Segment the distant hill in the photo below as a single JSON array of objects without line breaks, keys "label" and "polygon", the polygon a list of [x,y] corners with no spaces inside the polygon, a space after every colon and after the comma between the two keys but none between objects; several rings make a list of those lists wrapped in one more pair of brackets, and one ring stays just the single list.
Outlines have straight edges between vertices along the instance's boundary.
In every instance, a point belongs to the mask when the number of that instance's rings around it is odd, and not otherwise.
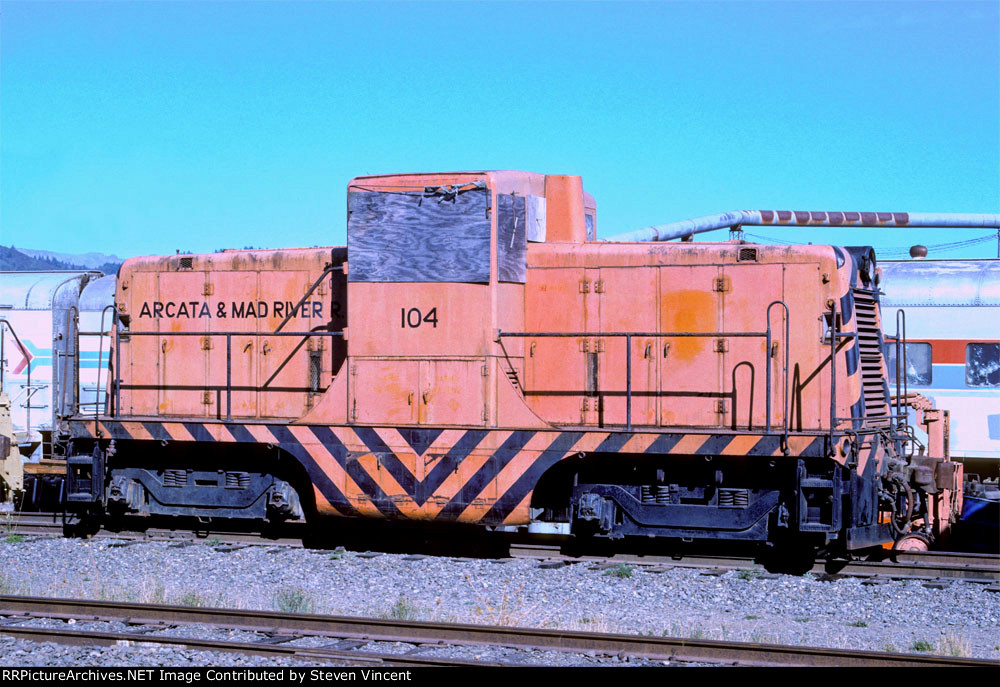
[{"label": "distant hill", "polygon": [[[102,254],[88,254],[88,256],[76,256],[69,254],[53,254],[43,251],[30,251],[42,256],[34,256],[13,247],[0,246],[0,271],[40,271],[73,270],[81,271],[90,270],[98,270],[106,274],[116,274],[122,261],[116,256],[102,256],[112,259],[100,264],[93,264],[93,260],[78,261],[74,258],[83,258]],[[58,260],[54,255],[60,255],[70,260]]]},{"label": "distant hill", "polygon": [[41,259],[52,259],[63,263],[77,265],[92,269],[100,269],[104,266],[111,264],[118,265],[122,264],[122,259],[117,256],[94,252],[82,254],[72,254],[25,248],[19,248],[18,251],[30,257]]}]

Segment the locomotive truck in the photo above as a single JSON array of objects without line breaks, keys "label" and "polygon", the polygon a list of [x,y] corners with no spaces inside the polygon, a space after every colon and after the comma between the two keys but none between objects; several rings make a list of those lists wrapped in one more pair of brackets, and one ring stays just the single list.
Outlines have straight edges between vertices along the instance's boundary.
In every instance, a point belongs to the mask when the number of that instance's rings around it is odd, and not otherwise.
[{"label": "locomotive truck", "polygon": [[106,405],[65,419],[57,442],[67,461],[67,504],[83,513],[186,516],[274,521],[331,516],[469,523],[495,528],[546,523],[581,537],[652,537],[676,540],[734,540],[844,554],[915,537],[928,541],[945,535],[961,506],[961,465],[950,461],[945,447],[947,414],[927,407],[917,410],[929,441],[916,448],[903,403],[919,401],[889,397],[879,306],[879,272],[872,248],[598,240],[595,204],[577,176],[494,171],[357,177],[348,186],[347,247],[256,250],[129,259],[118,273]]}]

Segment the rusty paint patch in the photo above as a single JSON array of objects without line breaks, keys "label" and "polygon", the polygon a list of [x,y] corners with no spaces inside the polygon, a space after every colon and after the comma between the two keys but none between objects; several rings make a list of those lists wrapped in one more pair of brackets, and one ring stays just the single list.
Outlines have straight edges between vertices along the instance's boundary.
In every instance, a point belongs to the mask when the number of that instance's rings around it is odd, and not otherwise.
[{"label": "rusty paint patch", "polygon": [[[713,331],[717,326],[716,302],[717,298],[714,292],[703,290],[689,290],[664,291],[661,297],[661,332],[686,332]],[[668,356],[675,362],[690,362],[705,350],[707,339],[691,338],[669,339],[671,346]],[[704,370],[704,374],[709,374],[709,370]]]}]

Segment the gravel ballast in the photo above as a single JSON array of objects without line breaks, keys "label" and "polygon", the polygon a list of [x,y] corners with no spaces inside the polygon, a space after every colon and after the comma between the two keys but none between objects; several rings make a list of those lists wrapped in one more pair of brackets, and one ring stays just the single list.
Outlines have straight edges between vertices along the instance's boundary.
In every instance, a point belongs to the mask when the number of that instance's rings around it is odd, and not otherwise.
[{"label": "gravel ballast", "polygon": [[[30,538],[23,541],[0,541],[0,592],[10,594],[378,617],[667,636],[899,652],[915,652],[1000,659],[1000,595],[986,585],[957,581],[939,589],[911,580],[872,582],[850,577],[826,581],[810,576],[765,575],[753,570],[708,574],[698,569],[625,566],[603,569],[584,562],[547,568],[530,559],[469,559],[315,550],[267,546],[227,547],[204,542],[182,543]],[[300,665],[294,662],[183,650],[124,647],[86,649],[29,643],[0,636],[0,661],[4,665]],[[526,662],[553,665],[586,665],[592,660],[539,655]]]}]

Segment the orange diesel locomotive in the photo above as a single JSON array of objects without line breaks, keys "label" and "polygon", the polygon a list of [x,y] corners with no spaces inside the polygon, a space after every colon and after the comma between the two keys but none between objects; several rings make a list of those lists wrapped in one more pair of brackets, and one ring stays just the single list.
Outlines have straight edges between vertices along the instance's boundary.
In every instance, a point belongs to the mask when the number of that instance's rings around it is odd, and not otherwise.
[{"label": "orange diesel locomotive", "polygon": [[[872,249],[819,246],[759,246],[741,242],[664,244],[597,241],[595,204],[578,177],[496,171],[358,177],[348,187],[347,247],[244,251],[128,259],[118,277],[109,404],[102,414],[70,417],[67,423],[68,501],[82,511],[271,520],[321,515],[459,522],[501,527],[553,522],[579,535],[746,540],[846,551],[884,544],[908,535],[939,536],[957,512],[961,471],[948,460],[942,441],[916,454],[908,441],[904,415],[891,406],[883,358],[875,258]],[[943,427],[947,418],[928,409],[921,421]]]}]

